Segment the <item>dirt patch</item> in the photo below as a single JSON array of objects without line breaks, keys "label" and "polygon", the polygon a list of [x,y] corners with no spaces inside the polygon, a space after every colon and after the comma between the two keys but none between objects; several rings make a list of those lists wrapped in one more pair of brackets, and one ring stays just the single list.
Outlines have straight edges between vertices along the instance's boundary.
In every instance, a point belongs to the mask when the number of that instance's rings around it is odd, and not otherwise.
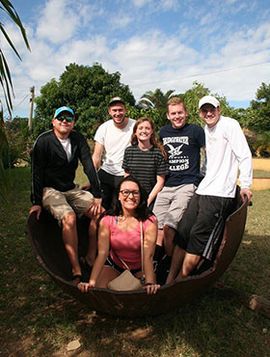
[{"label": "dirt patch", "polygon": [[253,178],[253,180],[252,189],[256,191],[259,190],[265,190],[270,189],[270,178]]},{"label": "dirt patch", "polygon": [[260,158],[253,158],[253,169],[256,170],[270,171],[270,159]]}]

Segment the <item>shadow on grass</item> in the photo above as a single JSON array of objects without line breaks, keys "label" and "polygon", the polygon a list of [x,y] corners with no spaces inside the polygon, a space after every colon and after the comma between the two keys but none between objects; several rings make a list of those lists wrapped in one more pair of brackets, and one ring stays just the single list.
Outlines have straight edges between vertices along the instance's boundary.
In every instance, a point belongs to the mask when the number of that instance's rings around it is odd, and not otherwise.
[{"label": "shadow on grass", "polygon": [[[186,305],[171,313],[153,318],[137,319],[120,319],[95,314],[62,292],[37,266],[29,245],[24,242],[23,246],[17,245],[22,251],[21,257],[14,266],[9,262],[10,269],[4,273],[5,289],[1,305],[6,304],[5,310],[1,311],[2,328],[1,341],[2,356],[59,356],[72,355],[66,351],[66,344],[75,339],[80,339],[81,347],[75,355],[96,356],[233,356],[267,356],[269,341],[270,321],[246,309],[234,295],[226,296],[216,289],[211,289],[205,294],[197,298],[193,304]],[[246,235],[235,260],[223,278],[223,284],[252,293],[269,292],[269,281],[265,275],[265,271],[258,275],[258,266],[269,267],[270,249],[259,249],[261,243],[270,237],[257,237]],[[255,291],[261,283],[268,290]]]},{"label": "shadow on grass", "polygon": [[[9,206],[0,206],[1,243],[0,256],[1,265],[0,280],[0,356],[68,356],[72,355],[89,356],[175,356],[258,357],[269,356],[270,340],[270,321],[245,308],[235,295],[226,296],[218,290],[213,288],[203,295],[198,297],[192,304],[183,306],[171,313],[153,318],[127,320],[98,315],[68,296],[56,286],[38,265],[34,257],[29,243],[24,234],[29,202],[30,171],[26,169],[14,171],[14,195]],[[262,295],[269,299],[270,283],[270,234],[259,235],[246,234],[234,260],[220,281],[225,285],[246,293]],[[250,212],[250,227],[258,227],[260,232],[267,232],[268,212],[267,207],[270,197],[270,192],[254,192],[254,206]],[[66,351],[67,343],[78,338],[82,348],[72,353]],[[265,203],[262,210],[260,202]]]}]

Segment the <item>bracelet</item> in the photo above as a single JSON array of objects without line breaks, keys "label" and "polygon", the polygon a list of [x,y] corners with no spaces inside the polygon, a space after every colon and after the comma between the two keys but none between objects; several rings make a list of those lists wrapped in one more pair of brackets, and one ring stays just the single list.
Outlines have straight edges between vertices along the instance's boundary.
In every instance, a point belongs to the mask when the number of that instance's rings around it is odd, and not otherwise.
[{"label": "bracelet", "polygon": [[149,283],[145,283],[144,286],[156,285],[154,284],[156,283],[151,282],[147,282]]}]

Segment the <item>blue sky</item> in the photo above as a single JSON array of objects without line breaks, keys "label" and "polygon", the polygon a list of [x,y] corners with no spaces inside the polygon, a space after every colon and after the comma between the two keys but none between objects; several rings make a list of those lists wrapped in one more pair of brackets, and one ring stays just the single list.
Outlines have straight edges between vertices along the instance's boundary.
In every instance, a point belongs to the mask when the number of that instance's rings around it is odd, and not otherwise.
[{"label": "blue sky", "polygon": [[91,66],[95,62],[101,63],[104,68],[111,73],[117,71],[121,73],[121,82],[128,85],[137,100],[147,91],[159,88],[165,92],[172,89],[178,94],[192,87],[194,80],[203,83],[214,94],[224,95],[233,107],[248,107],[250,100],[255,99],[256,91],[262,82],[270,83],[270,5],[268,0],[200,0],[34,0],[13,0],[12,2],[25,26],[32,50],[28,52],[23,45],[18,31],[3,19],[6,29],[19,50],[23,61],[18,61],[1,40],[1,44],[5,51],[12,71],[16,97],[14,101],[14,115],[29,115],[29,88],[34,85],[37,96],[41,87],[53,78],[58,79],[70,62]]}]

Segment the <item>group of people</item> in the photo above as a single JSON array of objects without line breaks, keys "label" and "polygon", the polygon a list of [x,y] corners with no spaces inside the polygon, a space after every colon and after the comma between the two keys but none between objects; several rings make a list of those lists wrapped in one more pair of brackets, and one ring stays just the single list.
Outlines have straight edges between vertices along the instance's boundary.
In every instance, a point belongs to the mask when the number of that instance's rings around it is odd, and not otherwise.
[{"label": "group of people", "polygon": [[[170,98],[167,105],[167,118],[170,122],[159,130],[160,143],[156,136],[152,119],[144,116],[136,121],[128,117],[125,103],[121,97],[113,97],[107,106],[111,119],[100,125],[94,137],[95,143],[92,158],[86,139],[74,129],[75,121],[75,113],[71,108],[63,106],[57,109],[52,120],[53,129],[42,134],[37,138],[32,151],[32,206],[29,213],[35,212],[39,220],[42,207],[50,212],[58,221],[62,229],[62,238],[71,265],[72,279],[81,291],[85,292],[94,287],[106,288],[110,282],[127,269],[138,278],[144,277],[144,288],[148,294],[155,294],[161,286],[157,283],[154,264],[162,259],[167,261],[168,273],[166,283],[170,283],[186,277],[192,273],[202,258],[204,249],[217,222],[221,218],[226,219],[233,209],[237,178],[239,169],[240,196],[251,201],[252,167],[251,153],[238,121],[222,116],[219,102],[214,96],[204,96],[199,102],[199,115],[205,124],[205,128],[187,122],[188,114],[185,104],[179,97]],[[80,260],[78,256],[78,239],[76,227],[76,216],[85,215],[90,218],[89,231],[89,246],[87,255]],[[84,190],[74,184],[75,173],[80,159],[90,185],[89,190]],[[89,281],[82,281],[82,260],[84,265],[90,266],[91,270]],[[203,177],[200,168],[202,149],[206,152],[206,173]]]}]

